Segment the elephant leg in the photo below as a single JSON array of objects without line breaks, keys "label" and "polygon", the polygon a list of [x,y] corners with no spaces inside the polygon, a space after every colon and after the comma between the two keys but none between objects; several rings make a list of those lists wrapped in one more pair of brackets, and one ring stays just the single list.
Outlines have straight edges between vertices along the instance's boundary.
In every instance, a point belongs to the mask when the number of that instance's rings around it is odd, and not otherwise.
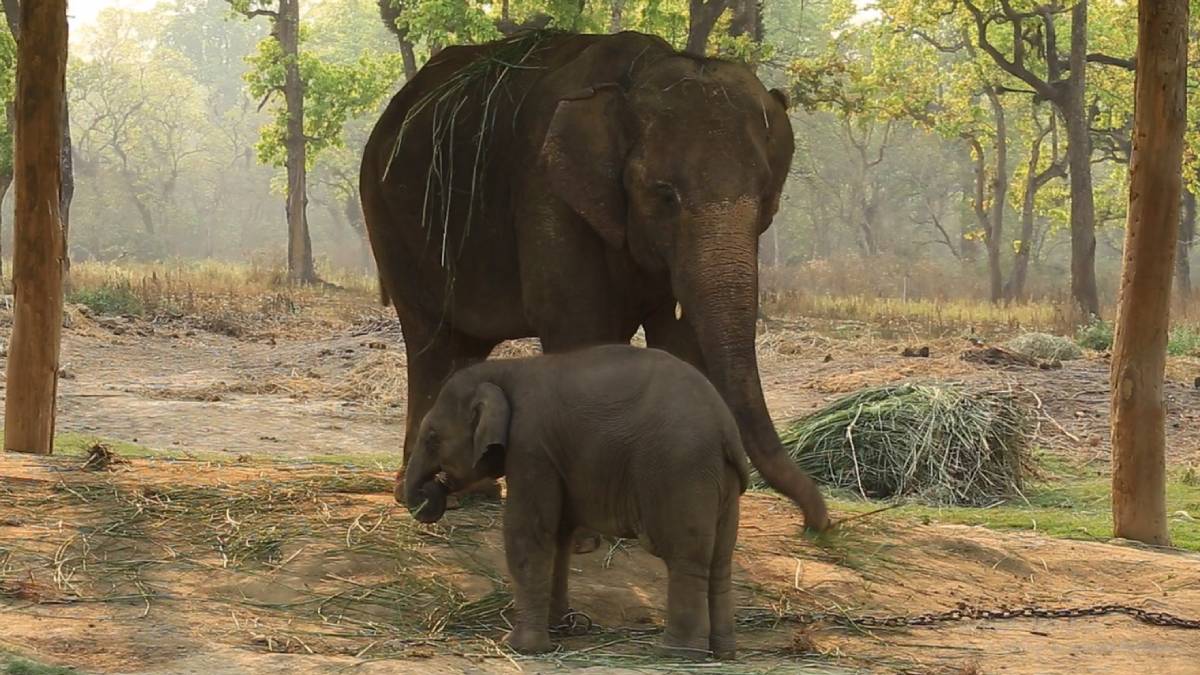
[{"label": "elephant leg", "polygon": [[[739,519],[739,495],[733,494],[718,523],[712,561],[709,574],[709,587],[708,594],[710,621],[710,648],[716,658],[724,660],[733,659],[736,654],[736,643],[734,629],[734,600],[731,581],[733,552],[736,542]],[[732,470],[727,470],[726,485],[736,486],[739,478]]]},{"label": "elephant leg", "polygon": [[442,383],[450,374],[475,362],[484,360],[498,342],[476,339],[458,333],[445,324],[433,329],[426,329],[424,321],[410,320],[406,322],[402,316],[401,321],[407,356],[408,393],[406,427],[403,451],[403,458],[405,466],[417,440],[417,432],[422,419],[434,403]]},{"label": "elephant leg", "polygon": [[554,565],[549,620],[551,626],[557,626],[570,609],[568,587],[571,557],[574,546],[573,529],[564,529],[558,536]]},{"label": "elephant leg", "polygon": [[709,654],[711,629],[709,604],[710,574],[714,553],[717,512],[714,493],[712,503],[697,494],[694,488],[689,490],[670,490],[647,503],[673,504],[678,506],[670,520],[660,516],[647,524],[647,534],[656,553],[666,562],[668,573],[667,619],[661,650],[668,657],[703,658]]},{"label": "elephant leg", "polygon": [[540,653],[553,649],[548,630],[557,554],[563,538],[559,530],[562,506],[561,488],[557,485],[540,484],[535,480],[522,484],[519,476],[510,476],[510,493],[505,505],[504,524],[505,555],[513,585],[515,615],[512,628],[504,642],[520,653]]},{"label": "elephant leg", "polygon": [[655,311],[643,321],[648,346],[666,351],[694,366],[702,372],[706,372],[704,361],[696,334],[685,315],[678,320],[675,315],[675,308],[673,304]]}]

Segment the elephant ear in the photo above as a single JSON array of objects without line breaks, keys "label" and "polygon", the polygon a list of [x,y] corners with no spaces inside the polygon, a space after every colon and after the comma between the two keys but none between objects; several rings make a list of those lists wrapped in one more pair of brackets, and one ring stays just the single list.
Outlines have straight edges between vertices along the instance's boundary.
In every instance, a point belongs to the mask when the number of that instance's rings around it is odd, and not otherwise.
[{"label": "elephant ear", "polygon": [[503,464],[502,458],[507,448],[510,419],[510,404],[503,390],[491,383],[484,382],[477,386],[471,406],[472,423],[473,427],[474,465],[478,467],[485,462],[498,462],[498,469],[501,476]]},{"label": "elephant ear", "polygon": [[626,201],[622,178],[624,161],[629,143],[624,96],[617,84],[607,84],[588,88],[560,99],[541,148],[540,157],[552,191],[576,213],[588,222],[609,246],[620,249],[625,245]]}]

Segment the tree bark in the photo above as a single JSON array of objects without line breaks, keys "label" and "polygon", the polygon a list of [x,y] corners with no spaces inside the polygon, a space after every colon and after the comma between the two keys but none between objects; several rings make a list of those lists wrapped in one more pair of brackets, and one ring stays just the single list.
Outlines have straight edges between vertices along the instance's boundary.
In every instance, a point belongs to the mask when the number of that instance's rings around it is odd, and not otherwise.
[{"label": "tree bark", "polygon": [[729,4],[731,0],[690,0],[689,25],[687,41],[685,51],[694,55],[702,56],[706,54],[708,40],[717,21]]},{"label": "tree bark", "polygon": [[617,33],[621,31],[623,26],[623,13],[624,5],[626,0],[610,0],[610,12],[609,33]]},{"label": "tree bark", "polygon": [[1096,246],[1091,155],[1092,142],[1085,103],[1087,36],[1087,0],[1081,0],[1072,8],[1072,31],[1069,61],[1071,67],[1070,76],[1066,81],[1065,98],[1059,105],[1067,124],[1067,149],[1070,179],[1071,209],[1070,215],[1072,296],[1085,317],[1101,315],[1095,271],[1095,250]]},{"label": "tree bark", "polygon": [[[993,173],[990,211],[984,224],[988,259],[990,300],[994,304],[1003,301],[1003,279],[1001,267],[1001,249],[1008,184],[1007,167],[1007,128],[1005,110],[994,87],[988,87],[986,94],[992,108],[995,124],[995,165]],[[983,171],[983,165],[981,161],[979,170]]]},{"label": "tree bark", "polygon": [[[378,0],[378,4],[381,18],[385,26],[397,39],[400,47],[406,81],[412,80],[418,70],[417,66],[414,45],[408,37],[408,32],[406,28],[401,28],[398,22],[403,9],[402,0]],[[507,19],[507,8],[502,17]]]},{"label": "tree bark", "polygon": [[1196,219],[1196,195],[1189,189],[1184,189],[1178,246],[1176,257],[1175,276],[1176,295],[1185,304],[1191,299],[1190,252],[1195,239]]},{"label": "tree bark", "polygon": [[1112,500],[1115,536],[1166,546],[1170,543],[1166,520],[1165,405],[1163,386],[1168,337],[1170,293],[1177,246],[1182,184],[1182,156],[1186,111],[1186,87],[1188,0],[1139,0],[1134,134],[1130,173],[1129,205],[1119,304],[1111,368],[1113,473]]},{"label": "tree bark", "polygon": [[22,3],[20,23],[25,37],[18,42],[16,103],[16,144],[15,161],[16,197],[14,237],[14,315],[7,368],[4,448],[13,451],[47,454],[52,452],[62,316],[62,295],[64,271],[64,235],[60,212],[62,168],[61,141],[63,137],[67,35],[66,0],[43,0]]},{"label": "tree bark", "polygon": [[292,282],[305,284],[317,282],[314,265],[306,209],[307,204],[306,181],[306,139],[304,131],[304,87],[299,68],[299,39],[300,23],[299,0],[280,0],[275,32],[285,59],[285,78],[284,91],[287,116],[286,137],[285,141],[287,181],[286,212],[288,228],[288,277]]}]

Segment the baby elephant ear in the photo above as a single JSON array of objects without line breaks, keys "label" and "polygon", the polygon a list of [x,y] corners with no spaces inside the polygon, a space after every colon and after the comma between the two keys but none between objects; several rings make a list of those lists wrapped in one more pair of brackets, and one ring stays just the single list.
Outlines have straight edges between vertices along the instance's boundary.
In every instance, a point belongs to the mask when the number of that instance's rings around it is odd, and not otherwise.
[{"label": "baby elephant ear", "polygon": [[478,466],[491,451],[502,453],[507,449],[510,418],[510,405],[504,391],[494,384],[485,382],[477,386],[471,408],[473,421],[474,457],[474,465]]}]

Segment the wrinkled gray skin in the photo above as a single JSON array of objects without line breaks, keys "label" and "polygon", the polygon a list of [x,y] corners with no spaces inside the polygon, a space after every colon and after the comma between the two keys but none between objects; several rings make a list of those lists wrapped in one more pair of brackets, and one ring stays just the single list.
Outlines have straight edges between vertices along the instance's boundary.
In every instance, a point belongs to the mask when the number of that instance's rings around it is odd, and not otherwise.
[{"label": "wrinkled gray skin", "polygon": [[664,650],[674,656],[733,658],[735,650],[731,563],[737,533],[739,497],[748,483],[748,465],[734,418],[713,385],[697,370],[663,351],[614,345],[534,358],[490,361],[460,370],[449,379],[421,424],[405,478],[405,498],[418,521],[433,522],[443,517],[446,491],[505,474],[508,488],[503,525],[506,558],[514,589],[515,623],[505,641],[520,652],[543,652],[552,648],[547,628],[568,612],[567,580],[573,532],[582,527],[615,537],[639,537],[645,549],[666,561],[669,579]]},{"label": "wrinkled gray skin", "polygon": [[440,105],[428,103],[431,93],[499,48],[495,43],[442,50],[391,100],[364,149],[360,189],[367,227],[385,295],[395,304],[406,346],[409,389],[405,459],[414,451],[419,424],[443,381],[452,371],[485,358],[501,340],[537,336],[550,354],[603,343],[627,343],[641,325],[649,345],[676,355],[705,372],[731,409],[751,461],[768,483],[802,507],[808,527],[820,530],[831,524],[816,484],[788,458],[775,431],[763,397],[755,351],[758,294],[757,239],[772,221],[793,155],[793,135],[782,92],[768,89],[743,65],[679,54],[658,37],[628,32],[615,35],[551,35],[499,81],[478,82]]}]

